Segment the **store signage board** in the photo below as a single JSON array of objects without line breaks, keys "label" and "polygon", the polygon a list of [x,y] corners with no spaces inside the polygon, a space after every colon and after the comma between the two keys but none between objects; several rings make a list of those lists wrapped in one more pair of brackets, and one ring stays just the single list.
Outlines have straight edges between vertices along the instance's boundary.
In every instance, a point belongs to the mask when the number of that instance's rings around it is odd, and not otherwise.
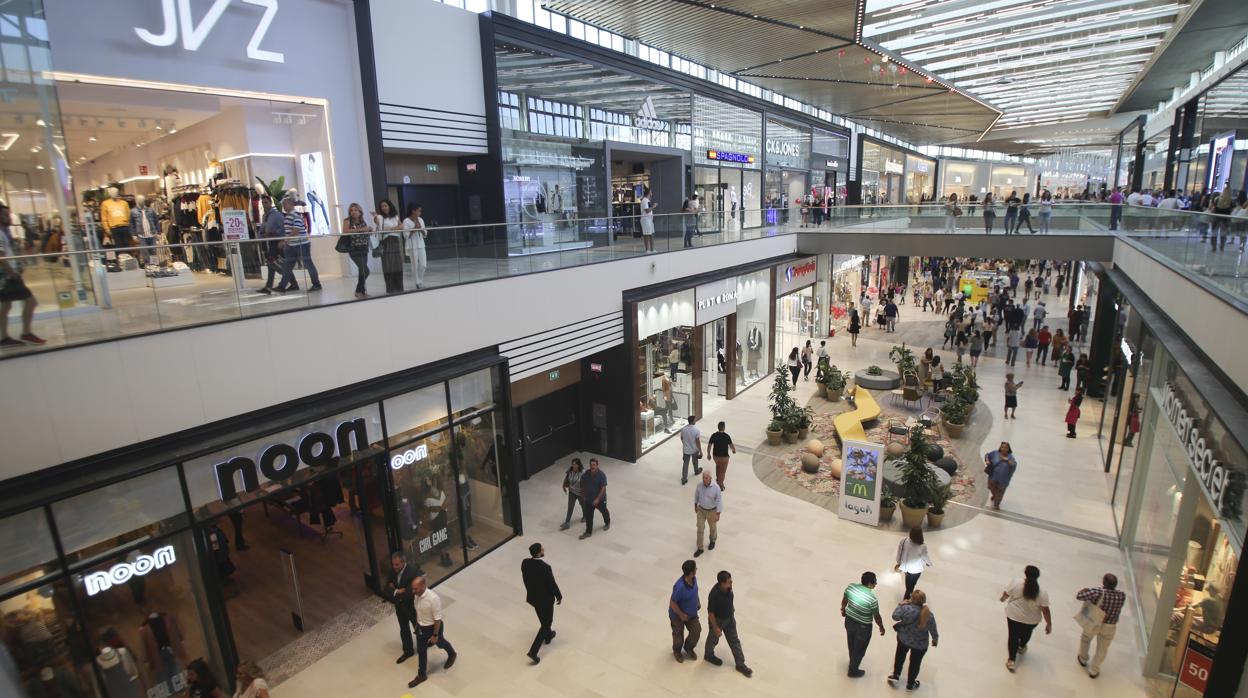
[{"label": "store signage board", "polygon": [[304,465],[315,467],[327,467],[334,464],[336,456],[342,456],[367,447],[369,443],[364,417],[338,423],[334,436],[316,431],[303,435],[296,445],[277,443],[264,447],[254,459],[246,456],[234,456],[213,465],[220,500],[229,501],[238,497],[240,481],[243,492],[252,492],[260,489],[259,475],[263,474],[269,481],[279,482],[289,479]]},{"label": "store signage board", "polygon": [[105,572],[96,572],[83,576],[83,582],[88,596],[93,596],[116,585],[124,584],[133,578],[144,576],[151,572],[172,564],[176,561],[175,549],[171,544],[158,549],[150,555],[144,554],[137,555],[134,560],[118,563]]},{"label": "store signage board", "polygon": [[161,0],[162,25],[158,33],[143,27],[134,27],[134,31],[140,40],[147,44],[158,47],[168,47],[180,42],[183,49],[189,52],[196,52],[202,47],[231,3],[263,8],[264,12],[258,18],[246,46],[246,55],[249,59],[277,63],[285,63],[285,57],[283,53],[260,48],[279,10],[279,0],[215,0],[197,20],[192,9],[190,0]]},{"label": "store signage board", "polygon": [[839,160],[828,159],[825,164],[827,168],[834,169],[839,169]]},{"label": "store signage board", "polygon": [[843,446],[841,489],[838,506],[838,514],[842,518],[876,527],[879,522],[884,449],[883,445],[845,439]]},{"label": "store signage board", "polygon": [[396,453],[391,457],[390,464],[391,469],[396,471],[401,469],[406,466],[425,459],[428,457],[428,448],[426,444],[421,444],[407,449],[401,453]]},{"label": "store signage board", "polygon": [[776,266],[776,283],[775,296],[780,297],[815,283],[817,279],[817,257],[812,256],[790,263]]},{"label": "store signage board", "polygon": [[1232,489],[1232,479],[1243,477],[1242,473],[1235,472],[1215,457],[1212,439],[1207,441],[1201,427],[1200,420],[1192,416],[1172,383],[1167,382],[1160,395],[1154,390],[1153,398],[1160,404],[1168,422],[1174,428],[1192,469],[1220,516],[1233,520],[1238,520],[1233,503],[1228,503],[1224,500],[1228,490]]},{"label": "store signage board", "polygon": [[737,297],[737,282],[735,277],[699,285],[695,290],[695,324],[700,325],[730,315],[736,311]]},{"label": "store signage board", "polygon": [[766,153],[773,155],[780,155],[795,158],[800,157],[801,153],[801,149],[798,143],[770,138],[766,140]]},{"label": "store signage board", "polygon": [[904,166],[901,162],[890,160],[886,160],[884,164],[884,172],[891,174],[902,174],[904,170]]},{"label": "store signage board", "polygon": [[233,242],[248,240],[248,226],[246,212],[235,209],[221,209],[222,241]]},{"label": "store signage board", "polygon": [[1197,640],[1189,635],[1187,646],[1185,650],[1179,676],[1180,683],[1193,689],[1201,695],[1205,694],[1209,676],[1212,671],[1215,653],[1214,649]]},{"label": "store signage board", "polygon": [[418,551],[422,554],[428,552],[438,546],[443,544],[449,540],[449,529],[445,526],[440,529],[421,539],[418,543]]},{"label": "store signage board", "polygon": [[730,162],[742,164],[751,164],[755,163],[755,156],[746,154],[711,149],[707,151],[707,159],[713,161]]}]

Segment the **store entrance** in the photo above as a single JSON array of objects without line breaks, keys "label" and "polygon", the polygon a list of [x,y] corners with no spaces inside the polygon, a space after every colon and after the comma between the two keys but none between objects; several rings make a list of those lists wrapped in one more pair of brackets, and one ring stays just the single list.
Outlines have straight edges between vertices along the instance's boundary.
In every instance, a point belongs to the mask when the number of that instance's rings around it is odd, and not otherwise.
[{"label": "store entrance", "polygon": [[371,540],[388,558],[380,487],[374,463],[369,462],[330,472],[290,489],[277,491],[250,505],[213,521],[205,530],[206,542],[219,579],[238,658],[252,660],[268,667],[281,665],[283,655],[294,650],[301,639],[320,633],[341,634],[367,613],[362,606],[374,595],[369,585],[375,583],[368,552]]},{"label": "store entrance", "polygon": [[724,317],[701,325],[702,339],[702,405],[701,414],[709,413],[720,406],[727,398],[727,390],[729,382],[729,364],[732,355],[726,345],[728,333],[728,318]]},{"label": "store entrance", "polygon": [[787,364],[788,358],[794,347],[798,349],[799,355],[807,340],[816,338],[815,330],[819,325],[819,311],[814,299],[814,285],[777,298],[776,333],[775,357]]},{"label": "store entrance", "polygon": [[[651,191],[651,201],[657,214],[680,213],[684,198],[683,152],[664,148],[654,148],[652,152],[623,149],[612,147],[610,151],[611,162],[612,216],[613,238],[641,236],[640,213],[640,203],[647,186]],[[670,218],[655,218],[656,235],[680,234],[679,226]]]}]

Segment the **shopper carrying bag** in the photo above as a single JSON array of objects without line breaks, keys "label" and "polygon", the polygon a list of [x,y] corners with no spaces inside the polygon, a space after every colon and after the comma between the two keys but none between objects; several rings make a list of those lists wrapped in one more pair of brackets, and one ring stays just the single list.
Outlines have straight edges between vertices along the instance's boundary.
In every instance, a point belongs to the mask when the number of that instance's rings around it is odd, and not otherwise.
[{"label": "shopper carrying bag", "polygon": [[1100,605],[1100,601],[1094,604],[1088,601],[1084,601],[1078,613],[1074,614],[1074,619],[1086,635],[1096,635],[1099,631],[1104,622],[1106,616],[1106,612]]}]

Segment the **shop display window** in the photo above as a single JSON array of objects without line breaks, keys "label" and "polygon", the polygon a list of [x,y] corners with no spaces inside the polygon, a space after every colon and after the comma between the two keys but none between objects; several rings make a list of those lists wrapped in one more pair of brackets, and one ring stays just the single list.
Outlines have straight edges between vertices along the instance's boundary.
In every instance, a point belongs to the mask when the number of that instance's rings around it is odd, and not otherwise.
[{"label": "shop display window", "polygon": [[403,457],[404,464],[397,468],[392,467],[391,475],[394,485],[394,499],[400,548],[407,561],[423,572],[431,585],[436,583],[464,565],[463,548],[459,519],[457,476],[452,457],[453,439],[451,430],[443,430],[418,440],[391,447],[392,459],[397,455],[413,454],[410,460]]},{"label": "shop display window", "polygon": [[96,654],[73,613],[68,585],[63,580],[38,586],[0,600],[0,618],[4,619],[0,632],[0,695],[18,698],[42,698],[46,696],[72,696],[78,698],[101,698],[102,694],[97,684],[92,666]]},{"label": "shop display window", "polygon": [[776,299],[776,332],[775,361],[786,361],[793,348],[798,348],[799,354],[807,339],[817,339],[820,313],[816,303],[814,285],[788,294]]},{"label": "shop display window", "polygon": [[[496,378],[497,367],[490,367],[452,379],[449,384],[451,411],[456,420],[465,415],[491,408],[501,400],[500,382]],[[386,416],[389,420],[389,411]]]},{"label": "shop display window", "polygon": [[52,510],[65,554],[70,563],[95,560],[115,549],[145,540],[155,540],[164,534],[185,526],[189,522],[176,468],[170,467],[73,497],[53,504]]},{"label": "shop display window", "polygon": [[1138,469],[1137,478],[1141,480],[1134,534],[1131,546],[1131,558],[1144,627],[1152,627],[1160,606],[1164,605],[1160,598],[1168,562],[1182,503],[1183,491],[1188,468],[1185,455],[1173,432],[1157,419],[1157,411],[1150,411],[1146,428],[1151,429],[1155,435],[1149,453],[1149,460]]},{"label": "shop display window", "polygon": [[446,391],[444,384],[438,383],[383,400],[383,404],[386,420],[386,430],[392,441],[397,440],[405,440],[425,432],[431,431],[449,424],[447,412]]},{"label": "shop display window", "polygon": [[213,648],[220,646],[210,634],[212,626],[190,532],[158,539],[71,574],[71,590],[77,596],[86,626],[84,634],[109,698],[160,698],[182,695],[186,688],[186,667],[196,658],[205,661],[221,683],[225,678],[222,663]]},{"label": "shop display window", "polygon": [[695,410],[694,395],[700,388],[700,376],[694,365],[697,348],[695,344],[695,290],[690,289],[638,303],[638,332],[639,338],[637,375],[640,399],[640,436],[643,452],[658,444],[687,424],[687,418]]},{"label": "shop display window", "polygon": [[760,380],[771,371],[773,365],[768,338],[771,304],[770,270],[764,269],[759,271],[742,275],[737,278],[737,312],[736,329],[737,335],[735,343],[737,393]]},{"label": "shop display window", "polygon": [[512,525],[505,502],[505,494],[500,477],[504,469],[499,457],[505,457],[505,437],[498,413],[491,412],[476,417],[454,428],[454,434],[458,464],[457,480],[460,511],[464,524],[470,560],[475,559],[512,535]]},{"label": "shop display window", "polygon": [[44,509],[34,509],[0,520],[0,550],[4,551],[0,558],[0,597],[12,589],[28,585],[54,572],[55,566],[52,561],[57,557]]}]

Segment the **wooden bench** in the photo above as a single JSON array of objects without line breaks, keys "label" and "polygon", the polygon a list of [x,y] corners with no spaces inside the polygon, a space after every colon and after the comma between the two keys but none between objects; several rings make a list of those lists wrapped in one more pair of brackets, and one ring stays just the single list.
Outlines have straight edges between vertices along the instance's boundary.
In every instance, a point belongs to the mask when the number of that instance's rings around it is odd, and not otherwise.
[{"label": "wooden bench", "polygon": [[833,422],[837,438],[841,440],[866,440],[866,435],[863,424],[877,419],[881,413],[881,409],[869,390],[854,385],[846,394],[855,406],[854,410],[839,415],[834,418]]}]

